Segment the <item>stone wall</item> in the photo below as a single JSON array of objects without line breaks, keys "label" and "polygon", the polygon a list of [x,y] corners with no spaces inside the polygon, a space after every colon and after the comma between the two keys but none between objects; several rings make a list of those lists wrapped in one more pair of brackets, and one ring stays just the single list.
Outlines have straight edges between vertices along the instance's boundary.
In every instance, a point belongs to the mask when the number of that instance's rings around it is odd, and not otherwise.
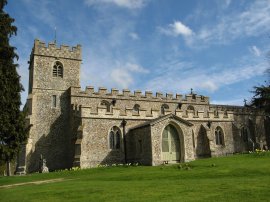
[{"label": "stone wall", "polygon": [[[67,89],[71,86],[80,86],[80,75],[81,49],[79,45],[71,49],[67,46],[56,47],[56,45],[52,43],[47,46],[42,42],[36,39],[30,58],[30,66],[29,79],[31,83],[27,103],[26,105],[28,109],[30,124],[34,124],[33,125],[30,131],[29,138],[26,149],[27,172],[33,172],[38,170],[40,155],[47,160],[47,166],[51,170],[67,168],[72,166],[74,149],[70,127],[70,95]],[[63,66],[63,77],[53,77],[53,67],[56,61],[60,61]],[[56,96],[56,107],[53,103],[53,96]]]},{"label": "stone wall", "polygon": [[127,150],[128,162],[134,163],[138,163],[144,165],[152,165],[152,144],[151,133],[151,129],[150,125],[148,125],[143,127],[137,128],[130,130],[127,136]]}]

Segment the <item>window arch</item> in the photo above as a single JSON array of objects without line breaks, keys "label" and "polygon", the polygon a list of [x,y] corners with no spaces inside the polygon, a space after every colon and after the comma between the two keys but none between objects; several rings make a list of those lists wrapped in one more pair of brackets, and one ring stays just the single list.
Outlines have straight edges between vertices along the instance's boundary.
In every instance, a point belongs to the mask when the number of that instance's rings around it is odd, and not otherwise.
[{"label": "window arch", "polygon": [[120,144],[121,134],[120,130],[117,126],[113,126],[110,131],[109,134],[109,148],[112,149],[120,149]]},{"label": "window arch", "polygon": [[100,104],[101,106],[105,106],[106,108],[106,112],[111,112],[111,105],[108,101],[104,100],[102,100]]},{"label": "window arch", "polygon": [[165,110],[170,108],[169,107],[167,104],[162,104],[161,109],[161,114],[164,115],[165,115]]},{"label": "window arch", "polygon": [[63,78],[63,66],[61,62],[57,61],[56,61],[53,67],[53,77],[59,77]]},{"label": "window arch", "polygon": [[246,127],[242,127],[241,130],[241,137],[244,142],[248,142],[248,129]]},{"label": "window arch", "polygon": [[215,130],[215,133],[216,145],[224,145],[224,134],[222,128],[218,126]]},{"label": "window arch", "polygon": [[190,105],[187,107],[187,110],[190,110],[195,111],[195,110],[194,106]]},{"label": "window arch", "polygon": [[140,109],[140,105],[136,104],[135,104],[133,108],[133,113],[138,114],[139,114]]}]

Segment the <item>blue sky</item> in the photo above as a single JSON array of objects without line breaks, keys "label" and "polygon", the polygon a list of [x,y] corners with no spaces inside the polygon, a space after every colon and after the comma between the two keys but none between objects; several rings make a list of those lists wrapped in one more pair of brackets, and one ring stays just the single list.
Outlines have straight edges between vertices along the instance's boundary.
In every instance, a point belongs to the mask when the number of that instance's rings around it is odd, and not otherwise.
[{"label": "blue sky", "polygon": [[55,26],[57,31],[57,43],[73,46],[81,43],[83,50],[83,62],[81,72],[81,85],[83,89],[87,86],[101,87],[136,90],[188,94],[193,87],[195,93],[210,96],[211,103],[235,105],[243,105],[243,99],[250,99],[252,95],[251,91],[253,86],[261,84],[266,80],[265,70],[269,67],[269,63],[266,59],[266,54],[270,49],[270,0],[202,0],[87,0],[10,0],[5,9],[15,20],[15,24],[18,29],[17,36],[12,38],[11,43],[15,46],[20,57],[18,62],[20,66],[18,70],[21,76],[25,91],[22,95],[23,104],[27,96],[28,78],[28,62],[34,39],[38,38],[46,43],[54,41],[54,32]]}]

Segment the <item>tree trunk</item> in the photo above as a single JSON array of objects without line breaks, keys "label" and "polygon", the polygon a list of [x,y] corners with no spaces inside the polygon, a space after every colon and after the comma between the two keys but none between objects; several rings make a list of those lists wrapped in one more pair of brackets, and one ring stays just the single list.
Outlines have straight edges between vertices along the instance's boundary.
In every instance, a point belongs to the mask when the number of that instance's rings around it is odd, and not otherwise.
[{"label": "tree trunk", "polygon": [[10,164],[10,160],[7,160],[6,164],[7,162],[7,176],[11,176]]}]

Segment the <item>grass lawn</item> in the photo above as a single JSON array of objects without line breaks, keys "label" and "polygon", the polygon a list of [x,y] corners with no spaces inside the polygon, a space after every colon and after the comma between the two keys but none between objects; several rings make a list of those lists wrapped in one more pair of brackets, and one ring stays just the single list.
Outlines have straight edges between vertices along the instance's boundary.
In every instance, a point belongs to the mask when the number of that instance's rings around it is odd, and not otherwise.
[{"label": "grass lawn", "polygon": [[[24,176],[0,177],[0,201],[60,201],[167,201],[239,201],[270,201],[270,151],[262,155],[254,154],[236,155],[227,157],[204,159],[198,160],[188,163],[188,166],[181,164],[164,166],[148,167],[141,166],[135,167],[112,167],[88,169],[76,171],[66,171],[43,174],[35,174]],[[48,181],[45,183],[33,184],[28,182],[48,180],[57,179],[59,181]],[[27,184],[7,187],[2,185],[12,185],[25,182]]]}]

